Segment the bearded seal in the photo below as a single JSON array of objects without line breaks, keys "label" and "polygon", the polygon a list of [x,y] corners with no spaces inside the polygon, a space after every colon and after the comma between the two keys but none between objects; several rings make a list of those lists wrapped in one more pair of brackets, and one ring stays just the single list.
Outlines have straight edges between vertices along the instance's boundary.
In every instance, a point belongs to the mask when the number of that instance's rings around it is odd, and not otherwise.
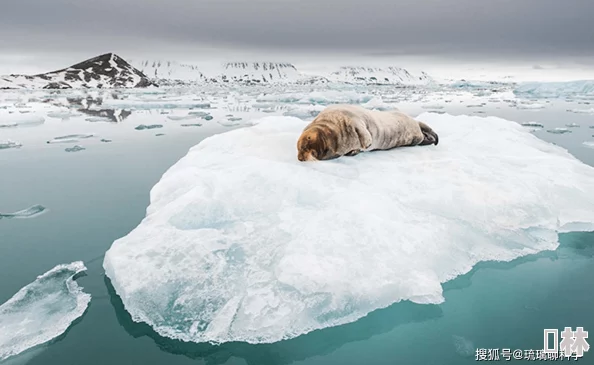
[{"label": "bearded seal", "polygon": [[353,156],[363,151],[382,150],[388,150],[396,147],[438,144],[439,140],[438,135],[427,125],[396,109],[387,111],[370,110],[360,106],[339,104],[327,107],[310,123],[305,127],[297,142],[298,160],[303,161],[328,160],[344,156]]}]

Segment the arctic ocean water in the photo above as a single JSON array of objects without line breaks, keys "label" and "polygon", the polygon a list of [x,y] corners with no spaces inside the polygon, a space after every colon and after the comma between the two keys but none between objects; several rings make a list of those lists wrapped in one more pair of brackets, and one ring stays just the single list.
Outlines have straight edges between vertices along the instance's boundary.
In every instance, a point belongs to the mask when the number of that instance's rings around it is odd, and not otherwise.
[{"label": "arctic ocean water", "polygon": [[[4,303],[20,289],[57,264],[83,261],[89,270],[76,281],[93,297],[85,314],[57,339],[6,361],[7,364],[55,365],[78,364],[92,365],[145,364],[244,364],[257,365],[290,364],[424,364],[454,365],[475,363],[475,348],[542,349],[544,328],[582,327],[594,330],[592,278],[594,274],[594,233],[562,234],[559,249],[505,263],[481,263],[470,273],[445,284],[445,303],[438,305],[420,305],[404,302],[374,312],[354,323],[317,331],[291,340],[265,345],[230,343],[218,346],[185,343],[160,337],[146,325],[133,322],[102,270],[103,255],[115,240],[127,234],[143,219],[149,200],[149,191],[167,169],[184,155],[190,147],[217,130],[193,129],[187,133],[155,137],[129,140],[124,143],[102,144],[77,153],[66,153],[63,148],[9,150],[0,152],[0,199],[2,212],[13,212],[38,204],[48,207],[48,212],[30,219],[0,220],[0,303]],[[560,135],[538,131],[536,135],[566,148],[584,162],[594,166],[594,149],[585,148],[581,142],[592,139],[594,120],[592,116],[565,112],[565,108],[536,110],[484,107],[485,115],[494,115],[520,122],[542,121],[549,129],[574,122],[581,125],[580,132]],[[442,109],[453,114],[472,113],[475,109],[456,107]],[[402,106],[404,110],[415,115],[425,110],[415,106]],[[580,363],[594,364],[593,353],[587,353]]]}]

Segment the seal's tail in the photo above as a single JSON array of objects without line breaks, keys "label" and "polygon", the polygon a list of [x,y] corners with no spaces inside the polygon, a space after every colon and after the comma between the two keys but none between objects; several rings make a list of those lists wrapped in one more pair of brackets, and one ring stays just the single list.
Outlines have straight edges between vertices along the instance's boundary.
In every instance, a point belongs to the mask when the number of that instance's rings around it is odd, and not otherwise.
[{"label": "seal's tail", "polygon": [[432,144],[437,145],[439,141],[439,137],[438,136],[429,126],[422,122],[419,122],[420,127],[422,132],[424,136],[424,140],[418,145],[430,145]]}]

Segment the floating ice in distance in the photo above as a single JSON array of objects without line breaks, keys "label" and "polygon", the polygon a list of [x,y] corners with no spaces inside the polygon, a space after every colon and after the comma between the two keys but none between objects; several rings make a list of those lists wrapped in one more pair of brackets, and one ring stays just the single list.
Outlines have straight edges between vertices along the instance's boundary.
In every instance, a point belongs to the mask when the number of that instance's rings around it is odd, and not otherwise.
[{"label": "floating ice in distance", "polygon": [[197,117],[205,117],[209,115],[209,113],[201,111],[191,111],[187,114]]},{"label": "floating ice in distance", "polygon": [[40,116],[35,115],[19,114],[11,114],[9,115],[4,115],[0,116],[0,128],[4,128],[19,127],[23,126],[26,127],[30,127],[40,125],[45,122],[45,118]]},{"label": "floating ice in distance", "polygon": [[580,127],[580,125],[576,123],[569,123],[565,125],[566,127],[571,128],[576,128]]},{"label": "floating ice in distance", "polygon": [[421,107],[424,109],[435,109],[439,110],[444,108],[444,106],[442,105],[426,104],[428,105],[422,105]]},{"label": "floating ice in distance", "polygon": [[102,107],[111,107],[123,109],[143,110],[158,109],[188,109],[193,108],[210,109],[212,104],[203,102],[190,101],[178,100],[180,101],[170,100],[141,100],[143,99],[135,100],[128,100],[108,99],[103,102]]},{"label": "floating ice in distance", "polygon": [[16,218],[14,219],[32,218],[40,215],[46,212],[47,208],[41,205],[35,205],[26,209],[12,213],[0,213],[0,219],[11,219]]},{"label": "floating ice in distance", "polygon": [[83,262],[74,262],[66,265],[59,265],[39,277],[33,282],[24,287],[0,307],[0,361],[52,340],[63,334],[74,321],[83,315],[92,297],[83,291],[81,287],[74,281],[74,276],[86,270]]},{"label": "floating ice in distance", "polygon": [[134,128],[137,130],[148,130],[152,129],[161,128],[164,126],[159,124],[147,125],[141,124]]},{"label": "floating ice in distance", "polygon": [[294,337],[314,330],[356,321],[370,312],[406,299],[418,303],[442,303],[442,283],[466,273],[479,261],[504,261],[558,247],[558,233],[574,229],[594,230],[594,168],[580,162],[565,150],[537,138],[518,123],[492,117],[453,116],[424,113],[417,118],[428,123],[441,136],[439,145],[372,152],[320,162],[305,163],[297,161],[296,141],[307,122],[291,117],[267,117],[250,126],[206,138],[166,172],[152,190],[146,218],[126,236],[116,240],[106,254],[103,267],[133,320],[150,324],[160,335],[185,341],[212,342],[242,341],[252,343],[273,342]]},{"label": "floating ice in distance", "polygon": [[555,134],[561,134],[572,133],[570,132],[572,131],[567,128],[558,127],[556,128],[547,130],[548,133]]},{"label": "floating ice in distance", "polygon": [[86,120],[84,121],[93,122],[100,122],[110,123],[114,122],[110,119],[106,117],[89,117],[84,119]]},{"label": "floating ice in distance", "polygon": [[589,108],[591,109],[568,109],[567,111],[569,112],[585,114],[594,114],[594,108]]},{"label": "floating ice in distance", "polygon": [[543,104],[536,103],[532,104],[521,104],[523,103],[516,105],[517,109],[532,110],[536,110],[545,108],[546,106]]},{"label": "floating ice in distance", "polygon": [[556,82],[532,82],[520,84],[513,92],[516,96],[522,97],[533,98],[590,98],[594,97],[594,80],[582,80],[580,81]]},{"label": "floating ice in distance", "polygon": [[175,121],[189,120],[198,118],[198,116],[196,115],[190,114],[188,115],[181,116],[175,115],[170,115],[166,117],[169,119]]},{"label": "floating ice in distance", "polygon": [[72,117],[80,116],[80,114],[73,113],[68,111],[64,111],[66,112],[51,112],[47,113],[47,116],[51,118],[62,119],[68,119]]},{"label": "floating ice in distance", "polygon": [[585,141],[587,142],[583,142],[583,145],[588,148],[593,148],[594,150],[594,142],[590,141]]},{"label": "floating ice in distance", "polygon": [[166,135],[162,133],[159,133],[155,134],[155,136],[164,136]]},{"label": "floating ice in distance", "polygon": [[524,122],[526,123],[521,123],[521,125],[527,127],[540,128],[544,128],[544,125],[542,123],[532,122]]},{"label": "floating ice in distance", "polygon": [[65,151],[68,152],[78,152],[87,149],[79,145],[75,145],[75,146],[67,148],[65,148]]},{"label": "floating ice in distance", "polygon": [[100,142],[107,143],[109,143],[113,141],[110,139],[101,139]]},{"label": "floating ice in distance", "polygon": [[199,127],[203,125],[199,123],[191,123],[189,124],[181,124],[182,127]]},{"label": "floating ice in distance", "polygon": [[11,140],[6,140],[4,141],[0,141],[0,150],[5,149],[18,148],[22,147],[22,144],[18,142]]},{"label": "floating ice in distance", "polygon": [[82,139],[86,139],[94,137],[94,135],[92,134],[74,134],[70,135],[60,136],[47,141],[48,144],[63,143],[70,143],[77,142]]}]

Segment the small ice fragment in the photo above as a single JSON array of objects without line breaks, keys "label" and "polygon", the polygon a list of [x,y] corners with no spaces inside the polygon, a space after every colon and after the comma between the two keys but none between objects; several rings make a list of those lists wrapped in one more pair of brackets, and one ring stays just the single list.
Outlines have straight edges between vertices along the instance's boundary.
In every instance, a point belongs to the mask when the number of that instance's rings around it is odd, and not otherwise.
[{"label": "small ice fragment", "polygon": [[521,123],[522,126],[529,127],[540,128],[544,128],[544,125],[540,123],[534,122],[524,122],[526,123]]},{"label": "small ice fragment", "polygon": [[590,141],[585,141],[587,142],[583,142],[583,144],[585,147],[594,149],[594,142]]},{"label": "small ice fragment", "polygon": [[87,270],[82,261],[78,261],[70,264],[57,266],[40,276],[36,280],[24,287],[0,307],[0,361],[19,354],[32,348],[48,342],[65,333],[75,320],[81,317],[86,310],[91,299],[90,294],[84,293],[82,289],[74,280],[76,275]]},{"label": "small ice fragment", "polygon": [[112,142],[112,140],[108,139],[101,139],[100,142],[107,143]]},{"label": "small ice fragment", "polygon": [[20,219],[33,218],[38,216],[46,212],[48,209],[41,205],[35,205],[23,210],[12,213],[0,213],[0,219]]},{"label": "small ice fragment", "polygon": [[0,141],[0,150],[5,149],[18,148],[22,147],[22,144],[18,142],[10,140],[5,140],[7,141]]},{"label": "small ice fragment", "polygon": [[166,134],[162,133],[157,133],[159,134],[155,134],[155,136],[163,136]]},{"label": "small ice fragment", "polygon": [[198,117],[195,115],[191,114],[189,115],[181,116],[173,115],[169,115],[167,118],[174,121],[179,121],[184,120],[195,119]]},{"label": "small ice fragment", "polygon": [[192,111],[187,114],[192,115],[196,117],[204,117],[208,115],[209,115],[209,113],[201,111]]},{"label": "small ice fragment", "polygon": [[161,128],[164,126],[159,124],[150,125],[146,125],[142,124],[134,128],[137,130],[148,130],[152,129]]},{"label": "small ice fragment", "polygon": [[68,143],[77,142],[81,139],[86,139],[94,137],[94,135],[92,134],[74,134],[70,135],[60,136],[47,141],[48,144],[59,143]]},{"label": "small ice fragment", "polygon": [[213,116],[209,115],[205,115],[207,116],[202,117],[202,119],[209,121],[213,119]]},{"label": "small ice fragment", "polygon": [[553,128],[555,129],[550,129],[546,131],[549,133],[556,134],[560,134],[571,133],[571,131],[569,129],[565,128]]},{"label": "small ice fragment", "polygon": [[107,122],[111,123],[112,121],[111,119],[104,117],[91,117],[84,119],[89,122]]},{"label": "small ice fragment", "polygon": [[199,127],[203,125],[199,123],[194,123],[192,124],[181,124],[182,127]]},{"label": "small ice fragment", "polygon": [[580,125],[576,123],[570,123],[566,124],[566,127],[573,128],[581,127],[580,126]]},{"label": "small ice fragment", "polygon": [[68,148],[65,149],[66,152],[78,152],[87,149],[79,145],[75,145],[75,146]]}]

